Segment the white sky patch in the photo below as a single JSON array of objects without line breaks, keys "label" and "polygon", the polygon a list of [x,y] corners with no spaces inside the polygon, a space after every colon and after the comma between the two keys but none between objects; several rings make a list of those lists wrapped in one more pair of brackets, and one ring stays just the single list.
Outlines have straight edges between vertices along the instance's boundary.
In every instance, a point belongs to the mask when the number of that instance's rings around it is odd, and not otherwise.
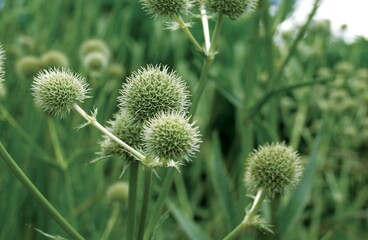
[{"label": "white sky patch", "polygon": [[[321,20],[324,19],[329,19],[331,23],[332,30],[337,34],[341,33],[340,28],[345,23],[348,27],[344,35],[348,40],[353,40],[358,36],[364,36],[368,39],[368,0],[323,0],[317,12],[315,19]],[[299,0],[296,7],[296,10],[290,18],[282,24],[281,29],[289,29],[294,27],[295,23],[302,23],[306,20],[307,16],[311,10],[314,0]]]}]

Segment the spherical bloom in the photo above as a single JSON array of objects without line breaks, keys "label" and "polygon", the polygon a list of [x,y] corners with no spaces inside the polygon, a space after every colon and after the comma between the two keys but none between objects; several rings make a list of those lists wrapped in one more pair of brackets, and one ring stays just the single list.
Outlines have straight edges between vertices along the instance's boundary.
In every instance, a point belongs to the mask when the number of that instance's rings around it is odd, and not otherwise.
[{"label": "spherical bloom", "polygon": [[259,0],[207,0],[207,4],[209,8],[216,12],[218,12],[228,16],[229,18],[233,20],[237,19],[242,16],[242,15],[248,13],[248,14],[253,13],[257,5],[258,1]]},{"label": "spherical bloom", "polygon": [[5,72],[4,67],[4,52],[1,45],[0,46],[0,90],[2,86],[2,80],[3,82]]},{"label": "spherical bloom", "polygon": [[33,95],[34,96],[36,105],[37,105],[48,114],[63,117],[67,113],[69,113],[75,103],[82,102],[87,98],[88,91],[86,82],[82,77],[78,75],[73,73],[69,70],[65,69],[58,69],[54,69],[44,70],[40,71],[38,75],[34,79],[32,87]]},{"label": "spherical bloom", "polygon": [[128,199],[129,188],[129,184],[125,182],[118,182],[108,187],[106,195],[108,203],[118,202],[119,203],[123,203],[127,201]]},{"label": "spherical bloom", "polygon": [[120,107],[125,109],[134,117],[138,120],[143,122],[153,117],[162,112],[184,112],[188,107],[188,99],[189,95],[183,80],[174,72],[168,72],[168,68],[165,66],[161,68],[160,66],[148,66],[147,68],[143,68],[134,73],[128,78],[126,83],[124,83],[120,92],[121,96],[118,99]]},{"label": "spherical bloom", "polygon": [[189,161],[190,159],[199,148],[200,138],[199,128],[193,124],[190,124],[183,114],[171,113],[167,114],[161,113],[154,118],[149,120],[145,126],[144,125],[143,133],[145,152],[154,159],[159,159],[160,164],[164,165],[176,167],[183,164],[183,160]]},{"label": "spherical bloom", "polygon": [[265,189],[269,194],[272,197],[277,194],[282,194],[291,189],[295,188],[301,179],[303,167],[299,156],[292,148],[287,146],[283,143],[274,143],[276,144],[266,145],[251,153],[246,163],[245,182],[248,188],[252,191],[256,191],[259,189]]},{"label": "spherical bloom", "polygon": [[144,9],[150,14],[151,14],[155,16],[168,17],[172,17],[176,15],[185,14],[189,12],[193,5],[193,1],[189,0],[142,0],[140,1]]},{"label": "spherical bloom", "polygon": [[100,52],[92,52],[88,54],[82,59],[84,67],[92,74],[98,74],[102,72],[107,68],[109,61],[108,57],[104,54]]},{"label": "spherical bloom", "polygon": [[83,59],[89,54],[93,52],[98,52],[104,55],[109,59],[110,55],[110,50],[106,43],[101,40],[97,39],[91,39],[86,41],[82,44],[79,54],[81,59]]},{"label": "spherical bloom", "polygon": [[54,50],[47,52],[41,56],[41,59],[40,59],[42,67],[44,68],[57,67],[65,67],[65,68],[69,67],[69,61],[66,55],[62,52]]},{"label": "spherical bloom", "polygon": [[37,57],[31,56],[25,56],[16,61],[16,67],[15,67],[17,75],[23,78],[31,78],[37,74],[41,68],[41,61]]},{"label": "spherical bloom", "polygon": [[[115,114],[112,120],[109,121],[107,129],[116,136],[132,147],[136,148],[140,148],[142,144],[141,136],[142,128],[143,128],[142,123],[138,122],[130,115],[126,111],[122,110]],[[104,139],[100,143],[101,150],[101,154],[105,156],[113,155],[117,155],[122,156],[126,160],[134,160],[134,157],[125,150],[125,149],[110,138],[104,135]]]}]

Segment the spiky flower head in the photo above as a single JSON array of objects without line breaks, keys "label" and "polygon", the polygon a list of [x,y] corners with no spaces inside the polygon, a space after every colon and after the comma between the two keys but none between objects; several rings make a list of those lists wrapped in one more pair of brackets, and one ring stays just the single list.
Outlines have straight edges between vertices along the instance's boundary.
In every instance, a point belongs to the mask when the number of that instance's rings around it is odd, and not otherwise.
[{"label": "spiky flower head", "polygon": [[107,190],[106,195],[108,203],[115,203],[113,202],[123,203],[127,201],[128,199],[129,188],[129,184],[125,182],[117,182],[110,186],[109,187]]},{"label": "spiky flower head", "polygon": [[34,77],[41,69],[41,63],[40,59],[34,56],[23,56],[22,58],[18,59],[16,63],[16,67],[15,67],[17,75],[23,78],[27,78],[26,79]]},{"label": "spiky flower head", "polygon": [[36,105],[40,107],[44,111],[48,114],[53,115],[58,117],[62,117],[66,114],[69,113],[75,103],[82,102],[87,98],[88,91],[87,85],[85,81],[81,76],[74,73],[67,69],[62,69],[52,68],[54,69],[44,70],[40,71],[38,75],[34,79],[32,86],[33,96],[34,96]]},{"label": "spiky flower head", "polygon": [[44,68],[57,67],[65,67],[65,68],[69,67],[69,61],[67,56],[62,52],[56,50],[52,50],[43,54],[40,59],[42,67]]},{"label": "spiky flower head", "polygon": [[1,45],[0,46],[0,90],[2,87],[2,83],[4,79],[5,70],[4,69],[4,58],[5,58],[3,49]]},{"label": "spiky flower head", "polygon": [[120,108],[124,108],[136,119],[143,122],[153,117],[162,112],[184,112],[188,107],[188,102],[189,94],[183,81],[174,71],[170,72],[166,66],[149,66],[141,69],[136,72],[133,72],[131,76],[127,78],[127,82],[123,84],[120,93],[121,95],[118,99]]},{"label": "spiky flower head", "polygon": [[143,7],[148,13],[153,15],[156,17],[172,17],[183,14],[187,14],[189,12],[193,5],[193,1],[191,0],[140,0],[141,3]]},{"label": "spiky flower head", "polygon": [[168,114],[162,113],[151,119],[150,119],[144,127],[143,131],[144,145],[146,154],[155,160],[159,159],[160,163],[163,165],[175,167],[182,165],[184,161],[189,161],[190,159],[199,149],[200,137],[199,129],[194,123],[190,124],[188,119],[182,113],[170,113]]},{"label": "spiky flower head", "polygon": [[[108,126],[107,128],[109,131],[129,145],[137,149],[141,148],[142,142],[141,137],[142,127],[143,129],[142,123],[138,122],[129,114],[123,110],[114,114],[113,119],[108,122]],[[101,154],[105,156],[113,155],[117,155],[122,156],[124,160],[134,160],[134,157],[129,154],[126,150],[108,137],[104,135],[104,139],[100,143],[101,150]]]},{"label": "spiky flower head", "polygon": [[239,18],[244,14],[250,14],[254,12],[256,7],[258,3],[258,0],[207,0],[207,6],[212,10],[216,12],[221,13],[227,16],[231,19],[234,20]]},{"label": "spiky flower head", "polygon": [[282,194],[296,187],[300,180],[301,179],[303,167],[299,156],[291,147],[287,146],[283,143],[274,143],[274,144],[262,146],[257,150],[250,154],[246,163],[245,180],[246,186],[252,191],[256,191],[260,189],[265,189],[271,197],[278,194]]}]

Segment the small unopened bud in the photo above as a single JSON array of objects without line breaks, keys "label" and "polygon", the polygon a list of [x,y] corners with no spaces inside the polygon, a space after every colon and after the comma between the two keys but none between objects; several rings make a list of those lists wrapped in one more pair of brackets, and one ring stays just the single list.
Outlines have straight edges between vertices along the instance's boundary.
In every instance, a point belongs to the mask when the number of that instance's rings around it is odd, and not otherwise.
[{"label": "small unopened bud", "polygon": [[54,50],[47,52],[41,56],[41,64],[43,68],[58,67],[65,67],[65,68],[69,67],[69,61],[66,55],[62,52]]},{"label": "small unopened bud", "polygon": [[31,78],[37,74],[41,68],[41,64],[40,60],[36,57],[32,56],[25,56],[21,58],[16,62],[16,71],[17,75],[23,78]]},{"label": "small unopened bud", "polygon": [[88,89],[85,80],[81,76],[71,72],[70,70],[64,69],[55,69],[44,70],[40,71],[38,75],[34,79],[32,87],[33,95],[34,96],[36,105],[40,107],[44,111],[48,114],[53,115],[58,117],[62,117],[66,114],[69,113],[75,103],[82,102],[87,98]]},{"label": "small unopened bud", "polygon": [[128,183],[124,182],[118,182],[108,187],[106,195],[108,203],[119,202],[119,203],[123,203],[127,201],[128,197],[129,187]]},{"label": "small unopened bud", "polygon": [[276,144],[266,145],[261,147],[249,155],[246,163],[245,180],[246,185],[250,190],[255,192],[260,189],[266,190],[271,197],[278,194],[283,194],[296,187],[300,180],[301,179],[303,167],[299,156],[292,148],[287,146],[283,143],[274,143]]},{"label": "small unopened bud", "polygon": [[80,50],[79,54],[81,59],[83,59],[89,54],[93,52],[98,52],[105,55],[108,59],[110,56],[110,50],[106,43],[101,40],[97,39],[90,39],[83,43],[80,49]]}]

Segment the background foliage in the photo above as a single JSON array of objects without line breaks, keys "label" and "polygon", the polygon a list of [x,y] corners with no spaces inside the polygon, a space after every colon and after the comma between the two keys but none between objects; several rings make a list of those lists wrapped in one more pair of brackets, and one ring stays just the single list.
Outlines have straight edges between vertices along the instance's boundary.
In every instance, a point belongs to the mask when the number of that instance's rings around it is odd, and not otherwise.
[{"label": "background foliage", "polygon": [[[155,232],[156,239],[220,239],[240,222],[250,201],[243,183],[245,159],[252,149],[267,142],[285,141],[301,153],[306,167],[303,180],[295,192],[264,205],[262,210],[274,227],[275,235],[253,230],[246,231],[245,239],[367,239],[368,235],[366,230],[368,213],[367,162],[368,119],[368,40],[359,37],[352,43],[347,43],[341,38],[331,34],[328,22],[312,22],[307,26],[296,26],[291,32],[277,33],[277,26],[292,12],[295,1],[282,0],[273,16],[268,14],[269,2],[263,0],[254,16],[236,21],[226,19],[221,36],[218,55],[210,71],[210,81],[201,100],[196,119],[203,135],[201,150],[196,159],[176,174],[165,211]],[[83,105],[84,109],[99,108],[98,120],[104,124],[117,109],[116,100],[120,86],[130,72],[148,64],[166,64],[183,76],[193,92],[196,86],[202,61],[182,32],[165,30],[163,22],[146,15],[137,1],[92,0],[88,1],[6,0],[0,6],[0,40],[6,51],[6,76],[5,89],[0,95],[0,140],[13,157],[41,191],[72,224],[88,239],[100,239],[112,211],[112,206],[107,203],[106,189],[118,180],[124,165],[118,158],[110,158],[90,164],[98,156],[100,133],[91,128],[75,129],[83,120],[75,114],[61,120],[50,119],[35,107],[30,88],[33,71],[26,73],[19,70],[19,61],[26,56],[38,57],[51,50],[61,50],[69,59],[71,68],[87,77],[92,89],[92,98]],[[41,235],[34,228],[50,234],[63,236],[63,231],[52,221],[10,172],[4,163],[0,162],[0,239],[41,239]],[[117,76],[108,71],[97,77],[90,76],[79,59],[78,52],[82,42],[92,38],[102,39],[110,47],[112,54],[111,64],[116,63],[123,67],[124,74]],[[157,199],[166,169],[159,169],[153,185],[152,200]],[[124,206],[110,237],[118,240],[124,229]],[[200,21],[193,17],[196,22],[192,28],[194,35],[201,39]],[[68,164],[66,169],[60,163],[60,158]]]}]

